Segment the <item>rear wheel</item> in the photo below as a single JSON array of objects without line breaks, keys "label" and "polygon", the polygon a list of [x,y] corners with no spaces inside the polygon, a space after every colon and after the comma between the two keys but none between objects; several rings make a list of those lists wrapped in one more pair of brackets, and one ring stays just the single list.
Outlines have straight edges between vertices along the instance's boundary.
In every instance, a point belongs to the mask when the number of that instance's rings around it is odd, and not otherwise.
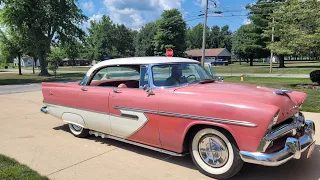
[{"label": "rear wheel", "polygon": [[242,167],[243,163],[242,159],[240,158],[239,151],[235,143],[232,138],[227,138],[229,136],[215,129],[205,128],[193,134],[191,143],[190,144],[190,153],[193,161],[196,165],[201,173],[214,178],[219,179],[227,179],[232,177],[239,172]]},{"label": "rear wheel", "polygon": [[80,126],[73,124],[68,124],[69,126],[69,128],[72,134],[77,137],[82,138],[87,137],[89,134],[89,130],[87,129],[85,129]]}]

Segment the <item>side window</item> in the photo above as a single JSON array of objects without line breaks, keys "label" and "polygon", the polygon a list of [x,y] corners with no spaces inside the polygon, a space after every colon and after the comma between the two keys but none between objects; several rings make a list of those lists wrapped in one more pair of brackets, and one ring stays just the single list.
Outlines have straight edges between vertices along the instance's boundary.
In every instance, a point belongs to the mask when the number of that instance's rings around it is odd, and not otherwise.
[{"label": "side window", "polygon": [[156,66],[153,66],[152,68],[153,78],[153,82],[155,86],[160,86],[158,87],[165,86],[166,86],[166,81],[171,75],[171,66],[169,65],[160,65]]},{"label": "side window", "polygon": [[139,88],[140,80],[140,67],[139,65],[137,66],[122,66],[106,67],[101,69],[94,75],[90,84],[90,86],[94,86],[115,87],[135,88]]}]

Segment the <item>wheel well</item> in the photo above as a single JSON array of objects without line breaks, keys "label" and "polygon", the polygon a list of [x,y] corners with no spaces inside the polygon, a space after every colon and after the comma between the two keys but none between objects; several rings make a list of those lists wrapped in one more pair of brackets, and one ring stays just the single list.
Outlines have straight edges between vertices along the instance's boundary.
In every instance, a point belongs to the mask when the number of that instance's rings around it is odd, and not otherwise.
[{"label": "wheel well", "polygon": [[196,135],[194,134],[202,129],[207,128],[211,128],[215,129],[219,131],[225,135],[226,135],[229,140],[235,144],[238,149],[239,149],[237,144],[234,138],[231,133],[227,130],[223,128],[215,126],[209,125],[198,124],[196,125],[192,125],[194,126],[190,127],[186,134],[184,138],[183,147],[183,152],[188,152],[189,150],[189,145],[191,141],[190,141],[193,135]]}]

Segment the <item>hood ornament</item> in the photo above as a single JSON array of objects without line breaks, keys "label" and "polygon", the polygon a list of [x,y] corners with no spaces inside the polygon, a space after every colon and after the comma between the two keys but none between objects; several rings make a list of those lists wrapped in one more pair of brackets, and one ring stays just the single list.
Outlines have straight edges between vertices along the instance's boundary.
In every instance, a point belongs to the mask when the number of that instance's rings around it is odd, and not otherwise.
[{"label": "hood ornament", "polygon": [[284,95],[288,93],[291,93],[292,91],[293,90],[282,89],[279,89],[273,93],[279,95]]}]

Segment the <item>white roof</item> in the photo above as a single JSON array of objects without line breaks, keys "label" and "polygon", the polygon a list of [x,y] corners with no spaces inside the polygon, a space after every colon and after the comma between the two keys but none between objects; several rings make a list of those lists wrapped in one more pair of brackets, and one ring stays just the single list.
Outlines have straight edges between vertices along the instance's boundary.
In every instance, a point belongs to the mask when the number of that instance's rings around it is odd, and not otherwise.
[{"label": "white roof", "polygon": [[134,57],[130,58],[123,58],[106,60],[99,63],[95,65],[91,68],[89,70],[87,73],[87,76],[90,76],[93,71],[102,67],[120,65],[138,65],[155,64],[159,64],[178,63],[199,63],[198,61],[190,59],[185,58],[171,57]]}]

